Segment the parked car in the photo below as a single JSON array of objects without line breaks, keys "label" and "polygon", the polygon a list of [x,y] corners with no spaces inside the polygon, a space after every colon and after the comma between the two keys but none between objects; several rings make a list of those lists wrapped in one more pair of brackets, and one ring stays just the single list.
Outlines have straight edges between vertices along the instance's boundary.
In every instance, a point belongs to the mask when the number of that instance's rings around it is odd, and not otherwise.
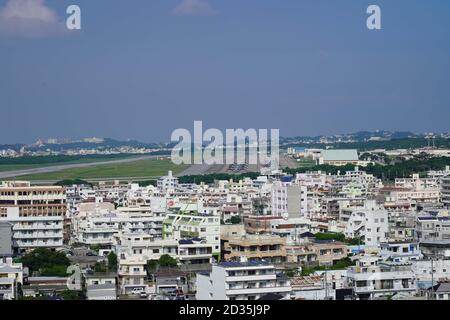
[{"label": "parked car", "polygon": [[144,291],[143,291],[139,293],[140,298],[147,298],[148,296],[148,294]]},{"label": "parked car", "polygon": [[154,296],[153,300],[170,300],[169,298],[164,296],[159,295],[155,295],[157,296]]},{"label": "parked car", "polygon": [[140,295],[141,293],[145,293],[144,288],[133,288],[131,292],[131,294],[135,295],[138,294]]}]

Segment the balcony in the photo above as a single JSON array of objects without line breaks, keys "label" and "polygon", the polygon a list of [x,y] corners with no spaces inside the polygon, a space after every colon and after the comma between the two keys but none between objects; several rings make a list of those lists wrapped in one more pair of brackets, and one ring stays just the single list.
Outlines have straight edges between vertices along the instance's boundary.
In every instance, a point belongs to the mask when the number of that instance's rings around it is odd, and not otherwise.
[{"label": "balcony", "polygon": [[130,277],[134,276],[139,277],[143,277],[147,275],[147,274],[145,270],[139,271],[120,270],[119,270],[118,274],[120,275],[118,276],[123,276]]},{"label": "balcony", "polygon": [[62,224],[46,224],[34,223],[30,225],[22,225],[18,224],[14,225],[13,230],[13,231],[17,231],[36,230],[60,230],[64,227],[63,226]]},{"label": "balcony", "polygon": [[277,293],[286,293],[291,292],[291,287],[289,286],[266,286],[268,287],[251,288],[247,288],[241,287],[243,288],[227,289],[226,291],[226,295],[243,295],[256,294]]},{"label": "balcony", "polygon": [[248,250],[244,251],[233,251],[230,253],[225,255],[225,259],[227,260],[244,256],[250,259],[255,258],[259,258],[280,257],[286,257],[286,254],[287,255],[285,250],[278,250],[256,251],[251,251]]},{"label": "balcony", "polygon": [[47,242],[41,241],[25,242],[20,240],[16,240],[15,243],[15,245],[21,248],[38,248],[42,247],[46,248],[51,247],[62,247],[63,245],[62,237],[60,241],[45,241]]},{"label": "balcony", "polygon": [[360,294],[369,293],[376,293],[393,292],[397,292],[402,291],[406,292],[410,291],[414,291],[416,290],[414,286],[412,284],[407,287],[399,286],[387,286],[383,288],[375,286],[370,286],[354,287],[355,294],[356,293]]},{"label": "balcony", "polygon": [[180,253],[178,257],[179,257],[180,260],[184,260],[199,259],[209,259],[212,257],[212,253],[206,253],[188,254],[182,254]]},{"label": "balcony", "polygon": [[82,243],[90,245],[99,244],[112,244],[112,238],[83,238],[79,241]]},{"label": "balcony", "polygon": [[276,280],[276,274],[272,273],[274,274],[254,275],[242,275],[230,276],[226,277],[226,282],[234,282],[253,281],[261,281]]},{"label": "balcony", "polygon": [[39,232],[27,233],[15,232],[13,238],[16,239],[49,239],[53,238],[57,239],[63,237],[63,233],[61,232]]}]

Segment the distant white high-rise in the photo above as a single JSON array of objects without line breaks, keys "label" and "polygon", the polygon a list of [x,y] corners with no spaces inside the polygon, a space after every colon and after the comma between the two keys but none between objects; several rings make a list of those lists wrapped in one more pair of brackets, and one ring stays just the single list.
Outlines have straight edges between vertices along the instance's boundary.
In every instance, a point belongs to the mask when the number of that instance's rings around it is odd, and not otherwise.
[{"label": "distant white high-rise", "polygon": [[173,192],[178,186],[178,178],[173,176],[172,171],[168,171],[168,175],[166,176],[160,177],[157,182],[157,186],[160,191],[164,193],[167,192]]},{"label": "distant white high-rise", "polygon": [[442,201],[446,206],[450,207],[450,175],[447,176],[442,178],[441,187],[441,197]]},{"label": "distant white high-rise", "polygon": [[42,247],[47,248],[53,248],[62,247],[64,234],[64,220],[67,209],[65,191],[63,187],[55,186],[31,186],[29,182],[3,182],[0,186],[0,222],[10,222],[13,226],[13,246],[17,251],[29,250]]}]

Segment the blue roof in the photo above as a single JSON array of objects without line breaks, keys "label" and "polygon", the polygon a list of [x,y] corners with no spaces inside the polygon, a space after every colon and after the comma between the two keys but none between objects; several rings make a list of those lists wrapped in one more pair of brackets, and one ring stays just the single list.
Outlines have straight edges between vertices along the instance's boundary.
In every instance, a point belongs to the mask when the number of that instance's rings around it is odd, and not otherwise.
[{"label": "blue roof", "polygon": [[250,261],[246,262],[230,261],[226,261],[224,262],[220,262],[218,265],[222,267],[228,268],[237,267],[258,266],[266,266],[271,265],[271,264],[265,261]]},{"label": "blue roof", "polygon": [[282,176],[281,179],[282,182],[291,182],[293,180],[293,176],[288,175],[286,176]]}]

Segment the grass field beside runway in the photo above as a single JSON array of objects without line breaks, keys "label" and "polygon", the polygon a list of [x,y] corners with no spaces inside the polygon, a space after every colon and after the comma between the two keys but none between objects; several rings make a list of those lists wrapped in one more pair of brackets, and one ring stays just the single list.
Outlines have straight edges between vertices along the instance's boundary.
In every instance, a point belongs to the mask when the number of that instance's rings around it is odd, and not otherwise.
[{"label": "grass field beside runway", "polygon": [[17,179],[34,181],[38,180],[42,181],[51,180],[82,179],[121,178],[146,177],[159,177],[167,174],[169,170],[173,170],[173,174],[177,174],[188,167],[185,165],[175,165],[169,160],[163,160],[150,159],[146,160],[143,160],[125,163],[107,164],[82,168],[72,168],[59,171],[35,174],[22,176],[8,179],[9,180]]}]

